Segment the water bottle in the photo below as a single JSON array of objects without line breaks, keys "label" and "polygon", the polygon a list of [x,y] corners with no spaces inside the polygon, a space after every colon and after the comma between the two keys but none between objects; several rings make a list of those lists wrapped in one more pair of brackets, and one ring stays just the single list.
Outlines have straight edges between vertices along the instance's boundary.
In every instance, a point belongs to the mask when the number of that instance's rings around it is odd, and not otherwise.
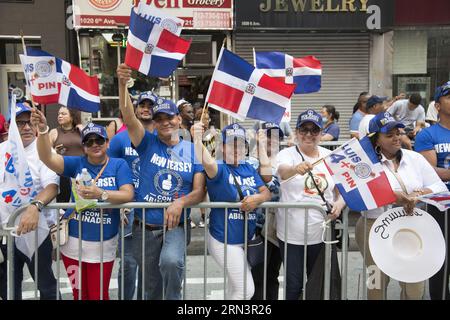
[{"label": "water bottle", "polygon": [[87,169],[88,168],[83,168],[81,173],[80,182],[83,186],[91,186],[92,184],[92,178]]}]

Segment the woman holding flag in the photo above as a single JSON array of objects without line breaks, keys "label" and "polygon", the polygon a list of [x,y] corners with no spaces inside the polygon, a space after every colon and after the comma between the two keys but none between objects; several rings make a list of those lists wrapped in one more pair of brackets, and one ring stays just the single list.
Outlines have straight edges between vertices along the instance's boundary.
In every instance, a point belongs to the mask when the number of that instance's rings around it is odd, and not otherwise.
[{"label": "woman holding flag", "polygon": [[[119,209],[105,210],[102,215],[100,209],[94,208],[76,212],[73,218],[69,220],[69,238],[67,243],[61,247],[62,258],[69,277],[72,281],[74,299],[90,300],[109,299],[108,289],[117,249],[120,218]],[[41,161],[57,174],[73,178],[77,177],[86,168],[92,179],[90,185],[77,185],[77,193],[84,199],[98,200],[118,204],[132,201],[134,197],[134,190],[131,171],[124,159],[109,158],[106,153],[109,143],[105,128],[92,123],[88,124],[81,132],[81,140],[85,156],[64,156],[51,152],[51,144],[48,134],[49,130],[45,116],[38,110],[32,110],[31,122],[38,128],[37,148]],[[79,263],[78,259],[80,249],[82,274],[81,279],[81,290],[78,284],[78,269]],[[81,231],[82,244],[79,248],[79,220],[82,220]],[[101,265],[103,265],[103,279],[101,279]],[[103,239],[101,235],[101,228],[103,224]],[[103,283],[103,291],[101,291],[101,283]],[[68,215],[71,210],[67,210],[66,215]]]},{"label": "woman holding flag", "polygon": [[[419,153],[401,148],[401,134],[399,128],[404,128],[403,124],[395,120],[389,112],[380,112],[369,123],[369,136],[376,153],[383,167],[396,198],[396,206],[403,206],[407,213],[412,213],[417,202],[416,197],[425,194],[446,191],[446,187],[429,163]],[[379,285],[374,288],[369,288],[367,294],[368,300],[381,300],[386,298],[386,290],[390,278],[376,266],[369,248],[369,234],[372,226],[377,218],[388,209],[388,205],[384,207],[361,212],[367,217],[367,225],[364,229],[365,218],[361,216],[356,225],[355,238],[362,254],[366,253],[365,265],[371,269],[371,274],[380,275],[380,279],[374,279]],[[419,300],[423,298],[425,280],[417,283],[410,283],[400,282],[401,290],[401,299],[410,300]]]},{"label": "woman holding flag", "polygon": [[[203,122],[198,122],[190,129],[194,140],[196,158],[202,163],[207,176],[207,189],[211,202],[236,202],[241,201],[241,209],[233,209],[215,208],[211,209],[208,239],[208,249],[214,259],[221,267],[225,267],[225,252],[227,253],[226,260],[226,267],[229,283],[227,299],[236,300],[249,300],[254,294],[254,284],[249,264],[244,271],[245,258],[244,249],[244,214],[248,215],[248,227],[247,240],[251,240],[255,234],[256,226],[256,216],[255,209],[262,203],[271,199],[271,195],[257,171],[249,164],[245,162],[245,149],[247,145],[245,129],[236,123],[225,127],[222,132],[223,144],[223,161],[214,159],[203,145],[202,140],[205,129]],[[244,290],[244,272],[246,273],[246,290]],[[225,227],[225,214],[228,222]]]},{"label": "woman holding flag", "polygon": [[[277,155],[277,171],[281,181],[281,193],[280,202],[316,202],[321,205],[327,205],[328,218],[335,220],[340,214],[345,205],[324,163],[320,162],[314,165],[317,161],[331,153],[331,151],[319,146],[323,127],[321,115],[311,109],[299,114],[296,127],[296,133],[298,145],[284,149]],[[321,212],[312,209],[308,210],[308,224],[305,226],[305,209],[278,209],[277,216],[277,236],[279,240],[281,256],[287,268],[286,281],[286,300],[298,300],[303,291],[303,268],[305,255],[307,260],[307,276],[311,274],[315,262],[323,246],[322,224],[326,218]],[[306,229],[307,227],[307,243],[304,243]],[[287,244],[287,257],[284,256],[286,242]],[[285,234],[286,223],[288,227],[287,234]],[[305,244],[307,244],[307,252],[305,253]]]}]

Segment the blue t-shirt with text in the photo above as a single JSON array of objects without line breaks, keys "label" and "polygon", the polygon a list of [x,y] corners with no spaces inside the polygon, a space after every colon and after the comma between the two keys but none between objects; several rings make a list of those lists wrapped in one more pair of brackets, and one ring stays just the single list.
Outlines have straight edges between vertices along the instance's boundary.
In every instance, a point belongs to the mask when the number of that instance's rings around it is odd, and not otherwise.
[{"label": "blue t-shirt with text", "polygon": [[[430,150],[435,150],[437,157],[437,167],[449,169],[450,167],[450,130],[445,128],[438,123],[427,128],[421,130],[416,137],[414,146],[414,150],[418,152]],[[450,180],[444,183],[446,183],[448,190],[450,190]]]},{"label": "blue t-shirt with text", "polygon": [[[105,190],[119,190],[120,187],[127,184],[133,185],[132,175],[126,161],[122,159],[110,158],[108,163],[101,176],[97,180],[96,185]],[[64,156],[64,169],[63,176],[74,178],[86,167],[93,180],[94,180],[103,167],[103,165],[93,165],[88,162],[86,156]],[[100,241],[100,209],[93,208],[82,211],[82,239],[86,241]],[[103,209],[103,226],[104,240],[108,240],[114,237],[119,232],[120,214],[120,209]],[[76,212],[74,218],[69,221],[69,235],[78,238],[78,224],[79,214]],[[68,209],[66,215],[70,214]]]},{"label": "blue t-shirt with text", "polygon": [[137,152],[132,146],[131,141],[128,134],[128,129],[115,135],[111,140],[109,145],[108,154],[111,157],[124,159],[127,163],[132,172],[133,176],[133,182],[136,189],[139,185],[139,157]]},{"label": "blue t-shirt with text", "polygon": [[[237,167],[233,167],[223,163],[219,163],[217,175],[211,179],[207,178],[207,189],[211,202],[239,202],[240,198],[231,171],[235,175],[244,197],[259,193],[259,189],[264,183],[256,170],[248,163],[241,164]],[[239,209],[227,209],[227,226],[228,230],[227,237],[227,243],[232,244],[240,244],[244,243],[244,216]],[[225,208],[212,208],[210,215],[210,225],[209,229],[212,236],[217,240],[223,243],[225,242]],[[252,239],[256,228],[256,213],[254,211],[248,214],[248,240]]]},{"label": "blue t-shirt with text", "polygon": [[[203,171],[203,167],[195,161],[194,146],[191,142],[181,140],[176,146],[169,146],[164,143],[156,136],[146,131],[140,145],[135,148],[140,158],[140,179],[139,186],[136,191],[136,201],[143,202],[163,203],[170,202],[187,195],[192,191],[193,187],[194,175]],[[164,209],[146,209],[145,223],[162,225]],[[142,209],[135,209],[135,215],[142,219]],[[182,223],[184,220],[184,212],[180,219]],[[189,209],[186,211],[189,218],[190,211]]]}]

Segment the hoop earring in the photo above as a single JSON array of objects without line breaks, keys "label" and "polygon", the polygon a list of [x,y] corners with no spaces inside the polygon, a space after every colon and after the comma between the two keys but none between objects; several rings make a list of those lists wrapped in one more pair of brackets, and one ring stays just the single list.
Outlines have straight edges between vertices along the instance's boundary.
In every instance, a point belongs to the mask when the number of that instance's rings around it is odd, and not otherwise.
[{"label": "hoop earring", "polygon": [[377,146],[374,148],[377,155],[381,155],[381,147],[379,146]]}]

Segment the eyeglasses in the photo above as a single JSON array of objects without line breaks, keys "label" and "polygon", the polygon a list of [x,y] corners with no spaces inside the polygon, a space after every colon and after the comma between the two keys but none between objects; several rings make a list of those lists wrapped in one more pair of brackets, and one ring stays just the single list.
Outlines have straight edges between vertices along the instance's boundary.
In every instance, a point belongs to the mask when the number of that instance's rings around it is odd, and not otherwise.
[{"label": "eyeglasses", "polygon": [[23,128],[28,124],[29,127],[33,127],[33,125],[30,120],[26,121],[20,120],[16,120],[16,125],[17,123],[18,128]]},{"label": "eyeglasses", "polygon": [[307,135],[308,131],[312,136],[318,136],[320,133],[321,129],[317,127],[311,128],[306,128],[302,127],[298,129],[300,134],[303,135]]},{"label": "eyeglasses", "polygon": [[87,147],[91,147],[95,144],[94,143],[100,146],[104,145],[106,141],[106,139],[102,138],[92,138],[83,142],[83,145]]}]

